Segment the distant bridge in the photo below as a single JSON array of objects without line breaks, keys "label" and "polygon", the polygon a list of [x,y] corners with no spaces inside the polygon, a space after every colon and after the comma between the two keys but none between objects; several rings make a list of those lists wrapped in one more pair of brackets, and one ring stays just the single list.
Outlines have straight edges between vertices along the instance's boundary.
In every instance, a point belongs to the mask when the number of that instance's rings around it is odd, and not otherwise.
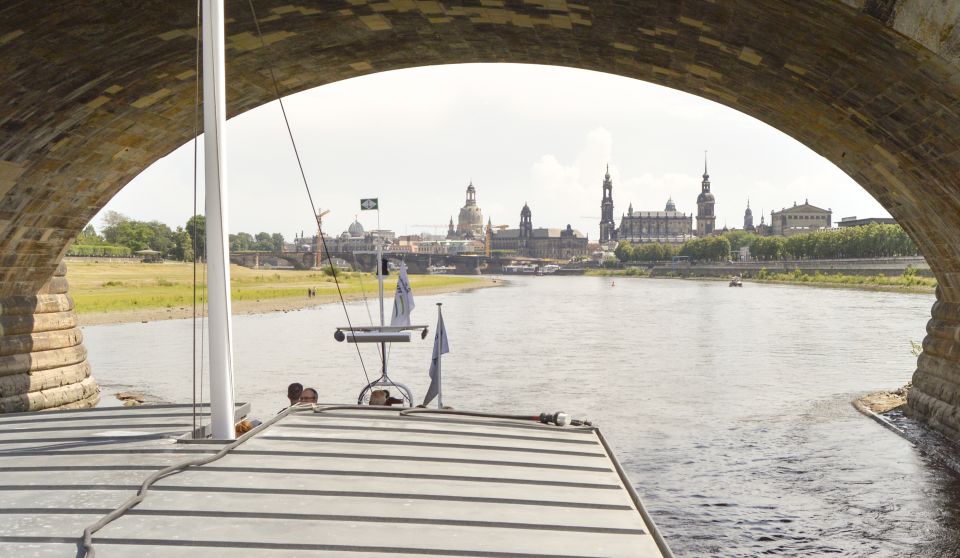
[{"label": "distant bridge", "polygon": [[[489,257],[481,255],[463,255],[431,254],[404,252],[384,252],[382,257],[395,262],[404,261],[410,274],[427,274],[431,266],[440,266],[453,269],[451,273],[464,274],[500,273],[503,265],[518,262],[542,265],[556,262],[552,260],[516,257],[512,258]],[[317,255],[313,252],[235,252],[230,255],[231,263],[252,268],[257,268],[270,261],[282,260],[297,269],[310,269],[316,267]],[[374,272],[376,267],[376,255],[371,253],[330,252],[330,257],[342,259],[359,270]],[[326,260],[325,253],[322,259]]]}]

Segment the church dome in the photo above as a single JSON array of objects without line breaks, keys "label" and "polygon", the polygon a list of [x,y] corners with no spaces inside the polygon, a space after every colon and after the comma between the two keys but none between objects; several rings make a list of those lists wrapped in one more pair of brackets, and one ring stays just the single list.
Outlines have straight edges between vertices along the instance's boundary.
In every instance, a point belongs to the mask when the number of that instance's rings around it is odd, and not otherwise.
[{"label": "church dome", "polygon": [[698,205],[700,203],[713,202],[716,200],[711,192],[701,192],[698,196],[697,201]]},{"label": "church dome", "polygon": [[665,211],[677,211],[676,206],[671,196],[668,200],[665,207]]},{"label": "church dome", "polygon": [[481,209],[475,205],[470,206],[465,206],[460,210],[458,218],[458,231],[462,233],[469,231],[475,232],[483,228]]},{"label": "church dome", "polygon": [[531,215],[531,211],[527,203],[525,203],[521,211],[521,216],[529,216]]},{"label": "church dome", "polygon": [[481,209],[476,205],[476,189],[471,181],[466,191],[466,198],[464,206],[461,208],[458,216],[457,233],[461,236],[465,236],[469,233],[476,237],[482,235],[483,226]]},{"label": "church dome", "polygon": [[351,237],[359,237],[364,235],[364,230],[363,226],[359,223],[360,222],[356,220],[348,227],[348,231]]}]

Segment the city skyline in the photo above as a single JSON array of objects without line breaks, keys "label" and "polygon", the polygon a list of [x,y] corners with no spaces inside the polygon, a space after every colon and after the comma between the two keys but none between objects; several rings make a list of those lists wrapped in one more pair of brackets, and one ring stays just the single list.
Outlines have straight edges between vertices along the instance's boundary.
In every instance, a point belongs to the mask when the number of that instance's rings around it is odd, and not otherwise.
[{"label": "city skyline", "polygon": [[[473,182],[485,221],[516,227],[524,201],[532,207],[534,227],[562,228],[569,224],[595,241],[599,238],[601,187],[606,166],[609,162],[617,222],[631,202],[635,210],[661,210],[671,196],[680,212],[695,214],[705,150],[710,152],[710,175],[716,197],[717,227],[741,228],[748,197],[756,218],[803,200],[834,211],[834,216],[882,217],[890,214],[835,166],[789,137],[752,118],[712,102],[666,88],[607,74],[553,67],[494,64],[473,64],[395,71],[339,82],[286,98],[284,102],[316,203],[332,212],[323,219],[326,234],[338,235],[357,217],[366,229],[378,226],[375,213],[359,211],[359,198],[378,197],[381,201],[380,227],[401,234],[444,234],[449,218],[458,214],[468,183]],[[279,232],[289,239],[302,232],[313,235],[311,212],[276,102],[230,119],[231,149],[228,158],[231,232]],[[192,141],[151,166],[110,201],[92,223],[100,230],[102,214],[110,209],[140,220],[158,220],[173,226],[183,224],[192,212]]]}]

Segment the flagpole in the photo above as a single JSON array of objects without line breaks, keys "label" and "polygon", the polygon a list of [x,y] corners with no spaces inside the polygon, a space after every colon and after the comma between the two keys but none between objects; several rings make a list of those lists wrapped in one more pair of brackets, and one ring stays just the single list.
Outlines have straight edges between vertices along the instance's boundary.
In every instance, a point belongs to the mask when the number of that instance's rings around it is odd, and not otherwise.
[{"label": "flagpole", "polygon": [[[384,271],[383,266],[382,239],[378,233],[376,237],[377,247],[377,260],[376,265],[378,281],[380,312],[380,324],[381,328],[385,325],[384,308],[384,299],[383,276]],[[386,343],[381,341],[382,375],[386,377],[387,371],[387,366]],[[379,216],[378,223],[379,225]]]},{"label": "flagpole", "polygon": [[[441,364],[442,354],[442,350],[439,350],[437,357],[437,370],[438,368],[437,381],[438,409],[443,409],[442,398],[442,376],[441,372],[442,368]],[[442,303],[436,303],[438,308],[438,324],[442,319],[442,310],[441,312]]]}]

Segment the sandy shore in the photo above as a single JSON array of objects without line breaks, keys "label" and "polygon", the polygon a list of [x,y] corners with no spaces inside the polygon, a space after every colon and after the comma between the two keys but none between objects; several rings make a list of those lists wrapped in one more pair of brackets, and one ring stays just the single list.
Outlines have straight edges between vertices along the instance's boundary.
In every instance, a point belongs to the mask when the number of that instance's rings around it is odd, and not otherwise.
[{"label": "sandy shore", "polygon": [[[152,321],[190,318],[194,315],[192,307],[178,307],[176,308],[160,308],[110,312],[84,313],[78,315],[80,326],[140,322],[144,323]],[[233,315],[246,315],[294,311],[340,302],[336,295],[323,295],[311,298],[279,298],[275,299],[233,302]],[[417,289],[415,295],[419,296],[462,291],[501,286],[505,283],[501,278],[478,278],[479,282],[466,287],[458,286],[429,287]],[[345,301],[362,300],[362,294],[344,295]],[[393,294],[389,293],[391,302]]]}]

